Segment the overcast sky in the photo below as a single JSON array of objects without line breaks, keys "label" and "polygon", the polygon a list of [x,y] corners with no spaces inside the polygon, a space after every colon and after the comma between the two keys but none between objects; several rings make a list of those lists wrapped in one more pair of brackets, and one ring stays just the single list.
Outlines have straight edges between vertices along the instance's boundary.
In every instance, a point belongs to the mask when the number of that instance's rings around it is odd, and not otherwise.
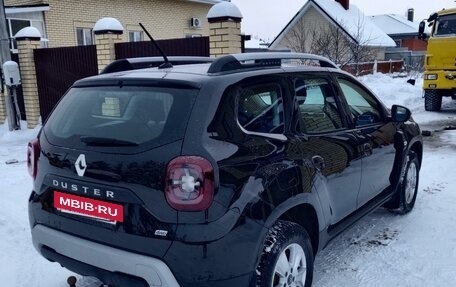
[{"label": "overcast sky", "polygon": [[[243,14],[242,31],[248,35],[257,36],[266,40],[272,41],[275,37],[299,10],[307,1],[305,0],[231,0],[231,2],[236,4]],[[408,8],[415,8],[415,21],[419,21],[427,17],[432,13],[443,8],[456,8],[455,0],[359,0],[350,0],[350,4],[354,4],[367,15],[388,14],[398,14],[405,15]]]}]

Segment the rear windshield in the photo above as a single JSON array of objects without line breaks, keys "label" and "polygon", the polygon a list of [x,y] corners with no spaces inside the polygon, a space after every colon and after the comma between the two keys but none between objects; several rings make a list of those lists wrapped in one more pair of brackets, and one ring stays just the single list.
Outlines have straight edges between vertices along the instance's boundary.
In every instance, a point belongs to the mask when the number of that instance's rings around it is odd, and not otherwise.
[{"label": "rear windshield", "polygon": [[90,146],[109,146],[113,147],[142,146],[153,147],[169,143],[183,138],[187,122],[197,93],[197,89],[170,88],[133,86],[105,86],[101,87],[90,87],[72,88],[64,97],[50,116],[44,128],[45,135],[52,144],[66,147],[83,148]]}]

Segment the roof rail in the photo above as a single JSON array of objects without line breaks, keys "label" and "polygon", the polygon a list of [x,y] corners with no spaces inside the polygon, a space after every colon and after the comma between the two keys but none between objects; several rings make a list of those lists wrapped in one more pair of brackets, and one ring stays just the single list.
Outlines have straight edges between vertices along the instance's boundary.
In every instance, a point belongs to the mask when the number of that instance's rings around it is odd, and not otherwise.
[{"label": "roof rail", "polygon": [[[104,74],[124,71],[140,69],[158,67],[163,63],[163,57],[138,57],[136,58],[130,58],[120,59],[113,62],[106,66],[99,74]],[[207,57],[185,56],[172,56],[168,57],[169,61],[172,65],[201,64],[204,63],[212,63],[214,60],[214,58]]]},{"label": "roof rail", "polygon": [[322,67],[334,68],[338,69],[338,66],[330,60],[324,57],[312,54],[280,52],[261,52],[257,53],[251,53],[235,54],[217,58],[211,65],[208,71],[209,74],[222,73],[232,73],[241,70],[281,67],[284,62],[295,60],[300,61],[300,64],[306,64],[305,61],[316,62]]}]

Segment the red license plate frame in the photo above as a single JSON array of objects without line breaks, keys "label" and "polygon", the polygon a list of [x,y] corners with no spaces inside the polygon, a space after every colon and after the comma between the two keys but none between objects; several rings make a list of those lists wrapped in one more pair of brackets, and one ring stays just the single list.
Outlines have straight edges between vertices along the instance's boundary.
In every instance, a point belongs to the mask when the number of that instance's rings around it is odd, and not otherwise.
[{"label": "red license plate frame", "polygon": [[117,204],[101,200],[79,196],[77,195],[66,193],[55,190],[53,196],[54,207],[58,210],[62,212],[103,221],[115,224],[115,223],[124,221],[124,206],[120,204]]}]

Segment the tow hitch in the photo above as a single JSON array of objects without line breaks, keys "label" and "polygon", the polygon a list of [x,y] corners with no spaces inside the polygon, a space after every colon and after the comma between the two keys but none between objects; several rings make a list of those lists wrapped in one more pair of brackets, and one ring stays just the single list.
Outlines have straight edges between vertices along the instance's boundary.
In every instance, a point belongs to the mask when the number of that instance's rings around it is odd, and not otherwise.
[{"label": "tow hitch", "polygon": [[[70,287],[77,287],[76,284],[77,282],[77,278],[75,276],[71,276],[67,278],[67,282],[69,286]],[[99,285],[94,286],[96,285],[92,286],[94,287],[108,287],[110,286],[102,283]]]}]

